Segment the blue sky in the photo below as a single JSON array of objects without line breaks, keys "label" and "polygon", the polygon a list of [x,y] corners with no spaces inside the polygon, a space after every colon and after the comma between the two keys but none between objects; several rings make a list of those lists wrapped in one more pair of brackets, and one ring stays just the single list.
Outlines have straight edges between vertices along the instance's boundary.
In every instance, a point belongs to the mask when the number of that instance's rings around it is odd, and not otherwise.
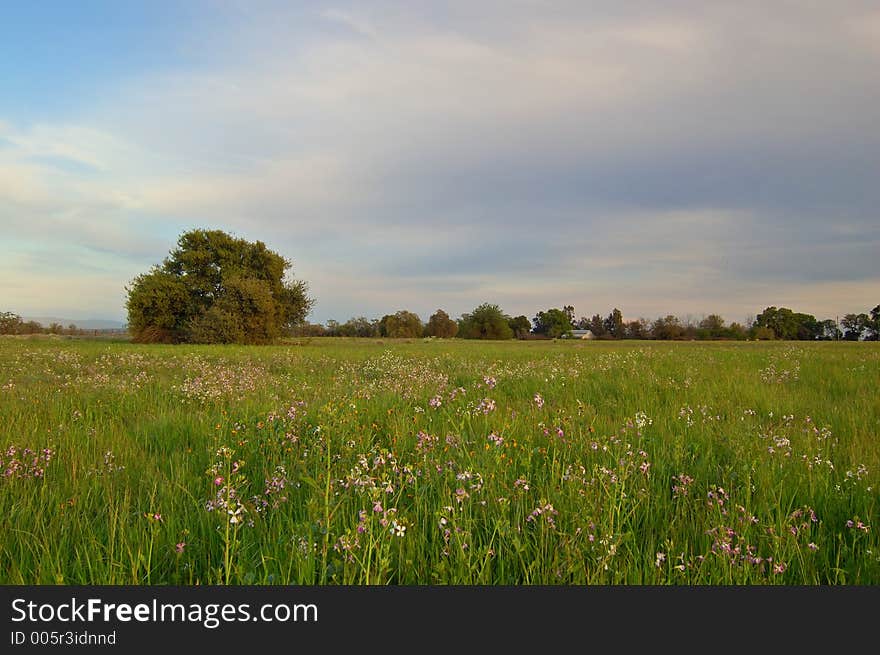
[{"label": "blue sky", "polygon": [[0,309],[24,314],[124,319],[125,284],[168,254],[180,232],[191,227],[217,228],[264,242],[294,261],[294,276],[307,280],[317,301],[311,321],[377,316],[405,308],[427,317],[439,307],[456,316],[487,300],[527,317],[551,306],[573,304],[579,316],[621,308],[626,318],[717,313],[739,321],[773,303],[825,317],[869,310],[880,301],[880,184],[880,9],[872,2],[483,2],[343,3],[231,2],[19,3],[5,6],[0,37]]}]

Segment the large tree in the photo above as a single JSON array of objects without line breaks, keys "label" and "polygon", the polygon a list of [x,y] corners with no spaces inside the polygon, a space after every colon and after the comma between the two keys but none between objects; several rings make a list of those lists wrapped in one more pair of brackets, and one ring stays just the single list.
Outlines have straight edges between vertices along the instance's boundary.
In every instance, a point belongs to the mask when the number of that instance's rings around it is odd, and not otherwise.
[{"label": "large tree", "polygon": [[594,314],[587,324],[586,329],[590,329],[595,338],[603,337],[606,333],[605,323],[602,317],[598,314]]},{"label": "large tree", "polygon": [[841,322],[844,332],[844,339],[852,341],[860,340],[869,326],[870,319],[868,315],[864,313],[855,314],[851,313],[845,315]]},{"label": "large tree", "polygon": [[355,337],[372,337],[379,336],[379,322],[377,319],[369,320],[365,317],[361,316],[350,319],[346,324],[348,331],[353,331]]},{"label": "large tree", "polygon": [[756,317],[755,323],[755,327],[765,327],[771,329],[777,339],[795,339],[797,336],[797,321],[792,310],[784,307],[780,308],[772,306],[767,308]]},{"label": "large tree", "polygon": [[619,339],[625,337],[625,324],[622,316],[622,312],[615,307],[603,322],[605,332],[613,338]]},{"label": "large tree", "polygon": [[458,331],[458,326],[456,322],[450,318],[448,314],[441,309],[437,309],[435,313],[431,315],[425,329],[425,336],[432,336],[442,338],[450,338],[455,337]]},{"label": "large tree", "polygon": [[725,321],[719,314],[711,314],[704,317],[698,324],[699,329],[707,331],[712,336],[718,336],[725,327]]},{"label": "large tree", "polygon": [[136,341],[179,343],[269,343],[289,329],[303,322],[314,301],[307,294],[307,284],[289,277],[291,262],[259,241],[249,242],[218,230],[195,229],[181,235],[175,248],[161,264],[136,277],[126,289],[129,330]]},{"label": "large tree", "polygon": [[625,338],[632,339],[646,339],[650,337],[651,328],[647,320],[643,318],[639,318],[625,324]]},{"label": "large tree", "polygon": [[804,313],[795,313],[795,319],[797,322],[797,339],[802,340],[817,340],[822,336],[823,330],[821,323],[815,316]]},{"label": "large tree", "polygon": [[868,326],[869,332],[867,339],[874,341],[880,340],[880,305],[878,305],[870,311],[870,318]]},{"label": "large tree", "polygon": [[802,313],[795,313],[790,308],[770,306],[756,317],[754,328],[763,327],[771,329],[777,339],[794,340],[814,340],[820,338],[823,333],[823,328],[819,321],[813,315]]},{"label": "large tree", "polygon": [[567,307],[563,310],[556,308],[551,308],[545,311],[538,312],[533,320],[535,326],[533,331],[537,334],[542,334],[552,338],[557,338],[570,334],[573,328],[571,318],[573,315],[573,308]]},{"label": "large tree", "polygon": [[826,340],[838,340],[842,337],[842,333],[839,328],[836,321],[833,319],[826,319],[820,322],[820,327],[822,332],[821,339]]},{"label": "large tree", "polygon": [[667,315],[667,316],[656,319],[651,327],[651,332],[654,339],[665,340],[678,339],[682,337],[684,333],[684,329],[679,318],[673,315]]},{"label": "large tree", "polygon": [[463,314],[459,322],[459,336],[468,339],[511,339],[514,335],[509,323],[510,319],[496,304],[484,303],[476,308],[470,313]]},{"label": "large tree", "polygon": [[520,315],[510,319],[508,323],[514,335],[518,339],[524,339],[531,330],[532,328],[532,322],[524,315]]},{"label": "large tree", "polygon": [[380,336],[392,338],[412,338],[421,337],[423,333],[423,325],[419,316],[406,310],[401,310],[392,315],[384,315],[378,324]]},{"label": "large tree", "polygon": [[18,334],[22,332],[23,321],[20,316],[11,312],[0,312],[0,334]]}]

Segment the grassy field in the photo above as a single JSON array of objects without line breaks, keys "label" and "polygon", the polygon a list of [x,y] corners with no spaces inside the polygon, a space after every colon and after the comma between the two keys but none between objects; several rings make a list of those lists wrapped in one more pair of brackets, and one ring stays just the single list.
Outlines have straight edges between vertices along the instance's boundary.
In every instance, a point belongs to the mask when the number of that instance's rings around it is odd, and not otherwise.
[{"label": "grassy field", "polygon": [[107,341],[0,338],[0,584],[880,584],[880,478],[880,345],[861,343],[450,342],[312,339],[274,347],[146,346]]}]

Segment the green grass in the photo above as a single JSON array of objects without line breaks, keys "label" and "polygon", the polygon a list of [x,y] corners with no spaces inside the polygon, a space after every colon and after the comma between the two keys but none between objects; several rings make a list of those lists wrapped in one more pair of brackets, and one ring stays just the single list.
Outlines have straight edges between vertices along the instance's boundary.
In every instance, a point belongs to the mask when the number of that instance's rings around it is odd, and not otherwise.
[{"label": "green grass", "polygon": [[880,584],[878,505],[880,458],[880,345],[861,343],[471,342],[305,339],[274,347],[142,346],[122,342],[52,339],[0,339],[0,584]]}]

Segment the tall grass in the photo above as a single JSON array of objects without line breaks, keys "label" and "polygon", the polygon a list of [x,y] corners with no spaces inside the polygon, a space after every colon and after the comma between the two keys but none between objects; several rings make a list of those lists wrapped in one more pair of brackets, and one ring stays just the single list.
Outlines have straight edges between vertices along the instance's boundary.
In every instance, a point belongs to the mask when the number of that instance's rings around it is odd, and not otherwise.
[{"label": "tall grass", "polygon": [[145,346],[82,340],[4,339],[0,341],[0,583],[18,584],[879,584],[878,506],[880,346],[861,343],[742,343],[469,342],[312,339],[274,347]]}]

